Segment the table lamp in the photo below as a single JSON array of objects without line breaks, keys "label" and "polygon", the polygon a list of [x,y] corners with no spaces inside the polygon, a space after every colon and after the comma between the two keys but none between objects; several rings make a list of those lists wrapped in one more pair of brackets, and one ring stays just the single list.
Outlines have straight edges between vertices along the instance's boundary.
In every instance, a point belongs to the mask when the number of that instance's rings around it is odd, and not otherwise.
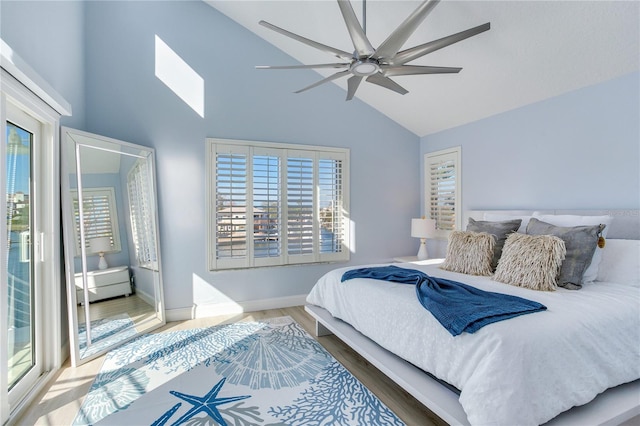
[{"label": "table lamp", "polygon": [[110,237],[107,236],[103,237],[99,237],[90,239],[89,242],[90,248],[93,253],[99,253],[100,258],[98,265],[98,269],[103,270],[108,268],[108,265],[104,257],[104,253],[111,250],[111,241]]},{"label": "table lamp", "polygon": [[435,232],[435,220],[430,219],[424,218],[412,218],[411,227],[411,236],[416,238],[420,238],[420,246],[417,255],[418,260],[426,260],[428,256],[426,245],[426,239],[432,237]]}]

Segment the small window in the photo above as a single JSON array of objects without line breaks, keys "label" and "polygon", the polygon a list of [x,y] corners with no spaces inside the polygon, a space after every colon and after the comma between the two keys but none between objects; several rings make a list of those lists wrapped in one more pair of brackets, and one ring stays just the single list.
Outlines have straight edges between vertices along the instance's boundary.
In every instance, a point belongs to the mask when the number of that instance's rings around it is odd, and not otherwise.
[{"label": "small window", "polygon": [[153,192],[149,180],[150,173],[147,161],[143,159],[138,159],[129,172],[127,178],[127,182],[131,225],[133,244],[137,261],[139,266],[155,270],[157,270],[157,254],[155,238],[155,222],[153,217],[154,213],[150,196]]},{"label": "small window", "polygon": [[[110,238],[111,250],[108,252],[119,252],[121,247],[116,209],[115,194],[114,188],[110,187],[104,188],[91,188],[83,189],[83,213],[84,229],[85,247],[87,255],[97,254],[97,252],[92,251],[90,241],[95,238],[106,237]],[[78,197],[77,191],[72,192],[75,222],[76,256],[80,256],[81,251],[80,246],[80,221]]]},{"label": "small window", "polygon": [[209,219],[209,266],[211,270],[336,261],[345,261],[349,259],[348,205],[347,186],[349,150],[340,148],[330,148],[300,145],[208,139],[208,171],[210,204]]},{"label": "small window", "polygon": [[461,228],[460,193],[461,175],[460,171],[461,147],[456,147],[448,149],[425,154],[424,168],[425,172],[425,211],[429,217],[436,220],[436,230],[441,237],[446,236],[449,232]]}]

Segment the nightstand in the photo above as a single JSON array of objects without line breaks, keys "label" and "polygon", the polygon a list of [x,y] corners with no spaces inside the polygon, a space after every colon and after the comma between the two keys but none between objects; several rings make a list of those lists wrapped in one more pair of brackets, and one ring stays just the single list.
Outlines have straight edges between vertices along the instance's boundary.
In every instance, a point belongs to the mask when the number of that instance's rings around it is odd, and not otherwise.
[{"label": "nightstand", "polygon": [[[131,294],[131,287],[129,274],[129,270],[127,266],[122,266],[118,267],[114,267],[102,270],[89,271],[87,274],[87,287],[89,291],[89,300],[90,302],[123,295],[128,296]],[[77,304],[84,304],[83,281],[82,273],[76,273],[75,277]]]}]

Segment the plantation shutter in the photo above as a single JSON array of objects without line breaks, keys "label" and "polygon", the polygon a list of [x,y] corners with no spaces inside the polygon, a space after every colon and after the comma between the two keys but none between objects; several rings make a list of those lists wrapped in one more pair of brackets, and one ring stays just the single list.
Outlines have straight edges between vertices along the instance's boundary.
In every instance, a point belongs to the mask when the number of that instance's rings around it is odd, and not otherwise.
[{"label": "plantation shutter", "polygon": [[320,225],[319,234],[319,252],[322,260],[338,260],[344,257],[343,252],[347,250],[345,242],[347,230],[346,221],[342,213],[344,206],[344,168],[345,156],[340,154],[329,155],[323,153],[318,162],[319,218]]},{"label": "plantation shutter", "polygon": [[349,247],[348,192],[348,150],[285,144],[253,143],[238,141],[209,139],[207,173],[212,177],[208,189],[210,211],[216,210],[209,217],[209,268],[213,270],[348,260],[350,253]]},{"label": "plantation shutter", "polygon": [[247,188],[248,182],[248,149],[244,147],[226,146],[222,145],[217,147],[215,158],[216,182],[215,219],[216,223],[215,230],[216,249],[215,254],[216,261],[219,267],[240,267],[248,265],[247,240],[247,228],[252,226],[251,209],[247,202],[248,198]]},{"label": "plantation shutter", "polygon": [[460,174],[459,165],[459,149],[455,150],[443,151],[425,155],[425,169],[426,177],[425,181],[426,197],[426,209],[428,216],[436,221],[436,229],[442,231],[452,231],[460,228],[459,195]]},{"label": "plantation shutter", "polygon": [[153,193],[149,180],[149,174],[147,168],[148,163],[140,158],[132,168],[127,178],[132,233],[132,237],[137,261],[139,265],[153,269],[157,269],[157,255],[155,239],[155,225],[154,227],[152,204],[149,195]]},{"label": "plantation shutter", "polygon": [[281,160],[282,150],[258,148],[253,147],[252,154],[253,212],[253,250],[254,266],[261,266],[282,264],[282,192],[281,188],[282,164]]},{"label": "plantation shutter", "polygon": [[286,175],[287,187],[287,251],[289,258],[303,256],[307,257],[309,261],[313,261],[314,248],[314,158],[307,152],[298,152],[289,150],[287,154],[287,171]]},{"label": "plantation shutter", "polygon": [[[103,237],[109,237],[112,251],[120,251],[121,249],[118,231],[118,225],[115,207],[115,192],[113,188],[89,188],[83,190],[83,212],[85,247],[87,254],[95,254],[91,249],[90,240],[94,238]],[[80,241],[80,220],[78,194],[75,190],[73,196],[73,207],[75,222],[76,246],[77,254],[81,254]]]}]

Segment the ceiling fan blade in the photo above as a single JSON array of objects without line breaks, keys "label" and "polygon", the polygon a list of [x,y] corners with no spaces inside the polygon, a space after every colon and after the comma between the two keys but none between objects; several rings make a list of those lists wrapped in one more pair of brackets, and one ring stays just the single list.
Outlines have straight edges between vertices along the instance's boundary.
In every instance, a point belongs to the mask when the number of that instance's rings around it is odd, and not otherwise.
[{"label": "ceiling fan blade", "polygon": [[330,68],[346,68],[351,65],[348,63],[330,63],[328,64],[324,64],[302,65],[275,66],[255,66],[256,69],[307,69]]},{"label": "ceiling fan blade", "polygon": [[353,75],[353,76],[348,79],[348,90],[346,100],[350,100],[354,97],[355,93],[361,82],[363,78],[362,76]]},{"label": "ceiling fan blade", "polygon": [[322,84],[333,80],[344,76],[349,74],[351,72],[348,70],[344,70],[346,71],[341,71],[332,75],[313,84],[304,88],[294,92],[295,93],[300,93],[310,89],[318,86]]},{"label": "ceiling fan blade", "polygon": [[356,16],[352,6],[349,0],[338,0],[338,3],[354,47],[358,53],[358,57],[369,57],[376,51],[373,47],[366,36],[362,27]]},{"label": "ceiling fan blade", "polygon": [[405,50],[400,52],[388,62],[393,65],[401,65],[416,59],[420,57],[468,38],[481,33],[490,29],[490,23],[485,23],[485,24],[433,41]]},{"label": "ceiling fan blade", "polygon": [[283,29],[267,22],[262,19],[259,24],[267,28],[303,43],[322,51],[333,55],[343,59],[350,60],[353,58],[353,54],[337,49],[331,47],[314,41]]},{"label": "ceiling fan blade", "polygon": [[457,73],[463,68],[457,67],[445,67],[423,66],[403,65],[398,66],[381,66],[381,71],[383,75],[387,77],[392,76],[410,75],[433,74]]},{"label": "ceiling fan blade", "polygon": [[403,95],[409,92],[408,91],[392,80],[386,77],[379,73],[377,73],[367,77],[366,81],[383,87],[391,90]]},{"label": "ceiling fan blade", "polygon": [[392,34],[380,45],[373,56],[373,58],[390,60],[397,54],[404,44],[426,17],[435,7],[441,0],[425,0]]}]

